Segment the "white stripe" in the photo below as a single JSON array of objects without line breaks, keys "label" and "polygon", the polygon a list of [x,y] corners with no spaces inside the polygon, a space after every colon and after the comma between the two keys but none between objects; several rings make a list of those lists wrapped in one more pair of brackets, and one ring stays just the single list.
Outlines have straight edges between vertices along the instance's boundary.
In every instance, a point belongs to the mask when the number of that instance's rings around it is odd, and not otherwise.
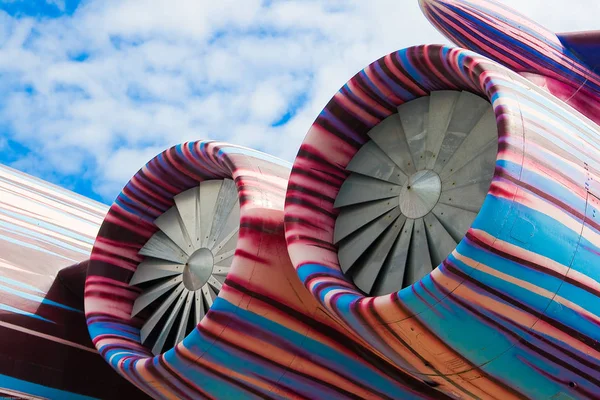
[{"label": "white stripe", "polygon": [[[29,394],[22,392],[13,390],[9,388],[0,387],[0,391],[1,391],[5,394],[11,395],[12,396],[16,396],[13,398],[17,399],[38,400],[44,400],[49,398],[44,397],[40,397]],[[6,398],[9,399],[11,398]]]},{"label": "white stripe", "polygon": [[93,353],[98,354],[97,350],[81,345],[77,343],[46,334],[29,329],[2,321],[0,321],[0,326],[22,332],[28,334],[59,343],[73,347]]}]

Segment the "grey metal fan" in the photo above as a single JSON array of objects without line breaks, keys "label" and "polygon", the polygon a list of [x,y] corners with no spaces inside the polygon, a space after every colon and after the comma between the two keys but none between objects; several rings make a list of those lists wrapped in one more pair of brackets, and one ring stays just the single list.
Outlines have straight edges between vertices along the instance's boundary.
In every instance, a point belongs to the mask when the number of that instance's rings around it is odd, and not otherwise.
[{"label": "grey metal fan", "polygon": [[155,225],[160,229],[147,242],[139,252],[145,259],[138,267],[130,281],[130,285],[142,285],[144,290],[134,303],[132,317],[153,303],[155,309],[141,328],[141,342],[147,345],[151,344],[153,353],[160,354],[168,338],[173,338],[173,346],[181,341],[200,321],[212,305],[221,289],[231,265],[236,248],[238,236],[240,212],[237,191],[234,183],[231,179],[207,181],[174,197],[175,205],[155,220]]},{"label": "grey metal fan", "polygon": [[370,295],[380,295],[393,292],[410,285],[425,276],[444,260],[466,233],[476,216],[487,194],[494,172],[498,143],[498,135],[494,113],[489,102],[468,92],[439,91],[404,104],[398,107],[398,114],[393,114],[372,129],[368,134],[371,139],[356,154],[346,168],[353,172],[342,185],[334,205],[341,210],[335,225],[334,240],[339,246],[338,256],[341,268],[361,290]]}]

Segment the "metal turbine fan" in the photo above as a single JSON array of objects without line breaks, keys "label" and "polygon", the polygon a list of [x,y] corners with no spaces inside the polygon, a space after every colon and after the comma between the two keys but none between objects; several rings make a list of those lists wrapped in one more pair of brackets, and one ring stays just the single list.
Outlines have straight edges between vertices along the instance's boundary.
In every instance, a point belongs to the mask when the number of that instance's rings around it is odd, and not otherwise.
[{"label": "metal turbine fan", "polygon": [[353,172],[342,185],[334,204],[341,211],[335,223],[334,242],[339,245],[338,257],[341,268],[363,292],[373,296],[391,293],[414,283],[429,273],[446,258],[469,229],[487,194],[494,173],[498,144],[498,137],[495,116],[489,102],[468,92],[438,91],[399,106],[398,111],[373,128],[368,134],[371,139],[356,154],[346,168]]},{"label": "metal turbine fan", "polygon": [[175,205],[155,220],[155,224],[160,230],[153,235],[139,252],[145,259],[138,267],[130,282],[131,285],[143,285],[144,290],[134,303],[132,317],[150,305],[154,303],[155,309],[143,326],[140,333],[142,344],[151,345],[154,354],[160,354],[167,340],[171,337],[175,346],[200,322],[219,293],[231,266],[237,243],[239,227],[240,210],[236,186],[232,179],[204,181],[198,186],[175,196]]}]

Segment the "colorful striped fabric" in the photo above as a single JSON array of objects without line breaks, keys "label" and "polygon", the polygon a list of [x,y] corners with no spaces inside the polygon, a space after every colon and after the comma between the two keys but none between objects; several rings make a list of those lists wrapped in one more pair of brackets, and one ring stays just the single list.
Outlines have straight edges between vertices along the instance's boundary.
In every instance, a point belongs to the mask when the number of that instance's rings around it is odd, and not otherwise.
[{"label": "colorful striped fabric", "polygon": [[[289,169],[288,165],[265,154],[218,142],[194,142],[177,146],[165,151],[152,160],[133,177],[112,206],[100,230],[92,255],[86,287],[86,315],[90,333],[98,350],[117,371],[154,398],[192,399],[287,398],[311,399],[320,398],[448,398],[428,384],[401,370],[365,343],[360,336],[349,333],[317,303],[302,285],[290,263],[283,234],[283,207]],[[140,290],[127,284],[141,259],[136,253],[156,229],[152,221],[171,206],[175,195],[205,180],[231,178],[237,185],[241,209],[241,226],[235,258],[219,297],[194,331],[173,349],[155,357],[140,344],[139,329],[145,317],[130,319],[133,302]]]},{"label": "colorful striped fabric", "polygon": [[422,10],[431,23],[443,34],[458,45],[488,57],[518,73],[526,75],[553,95],[567,103],[598,124],[600,123],[600,76],[595,66],[588,65],[562,43],[556,34],[501,3],[493,0],[419,0]]},{"label": "colorful striped fabric", "polygon": [[[0,166],[0,225],[2,241],[0,245],[0,269],[23,272],[21,266],[28,266],[24,274],[33,273],[49,277],[51,283],[59,269],[88,259],[99,227],[107,211],[106,206],[56,186],[4,166]],[[19,257],[27,259],[21,262]],[[22,249],[29,249],[26,253]]]},{"label": "colorful striped fabric", "polygon": [[[437,46],[421,46],[398,51],[376,61],[350,79],[329,102],[312,125],[294,163],[286,196],[285,229],[289,254],[302,282],[333,318],[411,376],[428,382],[442,393],[459,398],[597,398],[600,394],[600,271],[597,260],[600,253],[599,192],[600,128],[570,107],[517,74],[471,51]],[[347,174],[344,168],[366,140],[368,130],[396,111],[398,105],[438,90],[467,90],[490,100],[495,113],[499,132],[499,149],[493,182],[479,214],[468,233],[443,264],[419,282],[396,293],[378,297],[366,297],[341,273],[333,240],[333,229],[338,211],[332,205]]]},{"label": "colorful striped fabric", "polygon": [[[458,44],[474,51],[440,46],[418,46],[395,52],[374,62],[347,82],[324,108],[311,127],[292,166],[263,153],[220,142],[190,142],[170,148],[151,160],[130,180],[107,213],[92,250],[85,290],[85,316],[94,345],[114,369],[153,398],[193,399],[282,398],[388,398],[575,399],[600,397],[600,193],[600,77],[560,42],[556,35],[495,1],[420,0],[422,9],[435,26]],[[439,90],[469,91],[491,102],[499,131],[495,175],[483,206],[468,233],[443,263],[418,283],[387,296],[367,297],[341,272],[333,236],[338,210],[332,206],[348,173],[344,168],[368,139],[367,132],[396,111],[399,105]],[[183,342],[156,357],[140,341],[140,329],[153,310],[145,310],[131,319],[132,306],[142,289],[128,284],[143,258],[137,253],[157,230],[154,220],[174,205],[173,197],[209,179],[234,179],[241,206],[240,233],[232,269],[210,311]]]},{"label": "colorful striped fabric", "polygon": [[[87,332],[83,309],[83,285],[89,256],[101,222],[108,209],[104,205],[4,166],[0,167],[0,394],[17,397],[28,396],[68,399],[114,396],[115,389],[137,398],[142,394],[134,390],[106,366],[94,347]],[[83,365],[91,377],[83,379],[80,372]]]}]

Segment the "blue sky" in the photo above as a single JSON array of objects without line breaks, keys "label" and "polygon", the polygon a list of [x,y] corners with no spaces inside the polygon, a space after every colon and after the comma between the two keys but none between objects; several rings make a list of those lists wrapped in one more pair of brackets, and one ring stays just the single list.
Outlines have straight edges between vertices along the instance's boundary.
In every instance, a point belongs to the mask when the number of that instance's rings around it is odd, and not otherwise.
[{"label": "blue sky", "polygon": [[0,4],[0,8],[8,14],[15,17],[57,18],[66,15],[72,15],[81,1],[75,0],[58,0],[54,1],[38,0],[10,0],[8,1],[4,1]]},{"label": "blue sky", "polygon": [[[391,51],[421,43],[447,43],[422,17],[417,0],[324,0],[222,0],[218,2],[199,0],[9,0],[0,2],[0,162],[110,205],[127,180],[148,160],[169,146],[189,140],[214,139],[245,145],[292,161],[300,143],[318,112],[343,83],[367,64]],[[557,31],[598,29],[594,16],[600,14],[600,5],[594,0],[527,0],[506,0],[508,4]]]}]

